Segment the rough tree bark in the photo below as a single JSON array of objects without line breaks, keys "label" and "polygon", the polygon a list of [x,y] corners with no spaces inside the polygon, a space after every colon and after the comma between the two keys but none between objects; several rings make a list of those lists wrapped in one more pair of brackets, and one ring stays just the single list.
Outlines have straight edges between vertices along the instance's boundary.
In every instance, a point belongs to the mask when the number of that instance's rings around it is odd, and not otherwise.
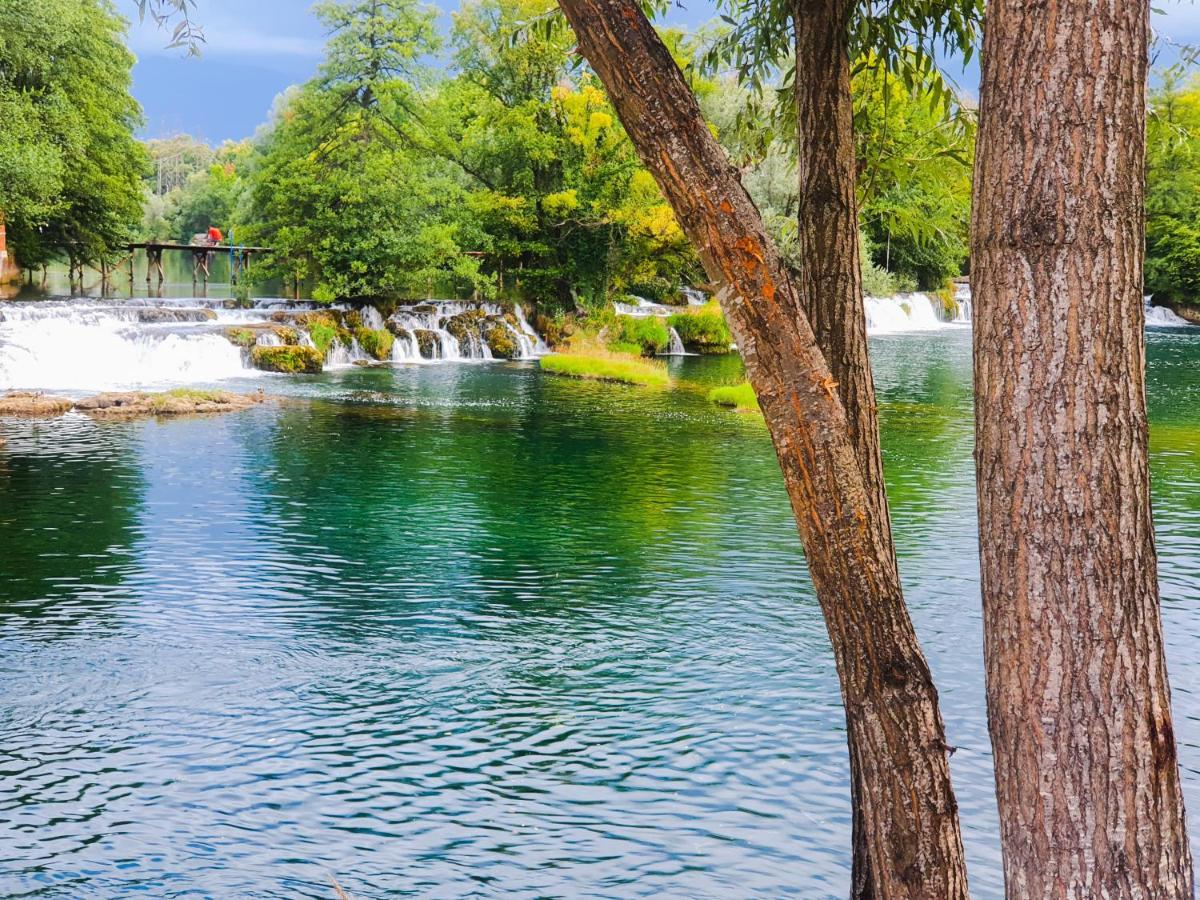
[{"label": "rough tree bark", "polygon": [[973,232],[977,462],[989,721],[995,759],[1007,892],[1012,897],[1192,897],[1193,888],[1162,638],[1149,490],[1142,285],[1144,124],[1149,10],[1145,0],[990,0],[986,15]]},{"label": "rough tree bark", "polygon": [[870,859],[871,890],[880,898],[954,898],[967,896],[964,859],[937,695],[905,606],[890,543],[882,541],[838,389],[802,308],[800,298],[736,173],[705,124],[683,76],[635,0],[560,0],[584,55],[601,78],[641,158],[658,181],[686,233],[698,249],[710,279],[723,286],[720,297],[770,429],[829,632],[841,681],[852,757],[856,761],[863,832]]},{"label": "rough tree bark", "polygon": [[[871,509],[870,522],[896,565],[883,470],[873,377],[869,358],[858,233],[857,181],[849,41],[849,17],[854,5],[852,0],[795,0],[792,10],[795,37],[798,187],[798,240],[803,266],[796,276],[797,294],[838,387]],[[850,746],[851,790],[854,808],[852,898],[870,898],[872,879],[860,800],[862,789],[854,745]]]}]

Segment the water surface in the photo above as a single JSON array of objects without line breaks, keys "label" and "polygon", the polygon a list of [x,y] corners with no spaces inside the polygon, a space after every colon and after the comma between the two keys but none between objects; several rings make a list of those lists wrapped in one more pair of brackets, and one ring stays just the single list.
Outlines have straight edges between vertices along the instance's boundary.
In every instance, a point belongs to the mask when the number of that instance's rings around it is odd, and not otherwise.
[{"label": "water surface", "polygon": [[[532,364],[439,365],[233,382],[295,394],[299,402],[210,420],[98,424],[73,416],[54,422],[0,421],[10,444],[0,454],[0,893],[6,896],[331,897],[330,873],[354,896],[846,896],[849,823],[843,721],[834,666],[768,437],[761,421],[709,407],[699,385],[737,378],[737,360],[688,359],[671,364],[688,387],[662,393],[544,378]],[[873,338],[890,494],[906,593],[943,698],[975,896],[1000,897],[1002,887],[984,706],[972,470],[969,333],[963,329]],[[1153,465],[1167,637],[1189,807],[1200,810],[1200,586],[1200,339],[1195,331],[1150,334]]]}]

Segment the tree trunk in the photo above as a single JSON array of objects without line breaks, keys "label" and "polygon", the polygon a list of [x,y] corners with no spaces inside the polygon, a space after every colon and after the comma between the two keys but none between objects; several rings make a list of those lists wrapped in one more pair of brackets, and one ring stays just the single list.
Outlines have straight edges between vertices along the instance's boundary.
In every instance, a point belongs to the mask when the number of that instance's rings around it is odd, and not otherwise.
[{"label": "tree trunk", "polygon": [[[895,559],[883,471],[873,377],[869,360],[858,233],[855,151],[849,46],[850,0],[795,0],[792,10],[795,35],[798,185],[798,238],[802,262],[796,286],[803,308],[837,384],[871,508],[870,520],[881,546]],[[870,859],[862,817],[860,765],[851,746],[851,791],[854,801],[852,898],[871,897]]]},{"label": "tree trunk", "polygon": [[882,898],[966,897],[965,866],[937,696],[905,606],[890,542],[882,541],[838,389],[801,307],[800,298],[735,170],[710,133],[683,76],[635,0],[560,0],[585,56],[602,80],[645,165],[650,169],[699,252],[710,279],[722,287],[720,297],[772,435],[838,665],[854,762],[873,893]]},{"label": "tree trunk", "polygon": [[1143,180],[1148,8],[1144,0],[1069,0],[1051,4],[1017,0],[992,0],[987,9],[973,228],[977,461],[988,702],[1008,896],[1192,898],[1193,890],[1161,628],[1149,488],[1143,298]]}]

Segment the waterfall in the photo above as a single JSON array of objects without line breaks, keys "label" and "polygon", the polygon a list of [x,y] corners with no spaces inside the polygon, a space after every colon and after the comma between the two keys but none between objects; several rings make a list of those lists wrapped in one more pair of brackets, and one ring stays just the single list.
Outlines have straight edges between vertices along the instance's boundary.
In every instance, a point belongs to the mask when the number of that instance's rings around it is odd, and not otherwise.
[{"label": "waterfall", "polygon": [[969,285],[957,285],[955,293],[955,300],[957,312],[953,321],[956,324],[971,324],[973,319],[973,310],[971,289]]},{"label": "waterfall", "polygon": [[933,299],[922,293],[913,293],[884,298],[865,297],[865,305],[868,334],[885,334],[918,331],[930,331],[942,328],[944,324],[938,316]]},{"label": "waterfall", "polygon": [[396,336],[391,358],[398,362],[447,361],[459,360],[486,361],[496,359],[489,337],[497,329],[510,339],[515,359],[533,359],[549,351],[529,323],[519,305],[509,310],[497,304],[454,301],[428,301],[423,303],[398,307],[385,324]]},{"label": "waterfall", "polygon": [[674,327],[670,327],[669,330],[670,341],[668,350],[666,355],[675,356],[681,356],[686,355],[684,344],[678,332]]},{"label": "waterfall", "polygon": [[16,388],[63,390],[97,390],[157,387],[210,382],[247,375],[248,365],[241,350],[219,333],[222,320],[241,323],[244,317],[199,309],[175,310],[128,305],[120,307],[82,302],[0,303],[0,390]]},{"label": "waterfall", "polygon": [[1147,327],[1190,327],[1190,323],[1168,308],[1154,305],[1152,301],[1152,296],[1144,297],[1145,304],[1145,321]]}]

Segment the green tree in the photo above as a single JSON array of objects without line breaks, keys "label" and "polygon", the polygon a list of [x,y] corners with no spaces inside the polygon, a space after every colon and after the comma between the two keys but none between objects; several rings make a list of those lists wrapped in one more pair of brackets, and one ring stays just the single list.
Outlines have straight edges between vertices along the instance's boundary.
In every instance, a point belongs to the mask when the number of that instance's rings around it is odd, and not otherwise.
[{"label": "green tree", "polygon": [[132,57],[123,43],[125,24],[106,0],[11,0],[0,6],[0,110],[5,122],[0,148],[4,178],[0,176],[0,213],[6,216],[17,259],[29,267],[65,253],[74,268],[111,258],[133,234],[142,212],[142,179],[147,157],[132,135],[140,120],[140,109],[130,94]]},{"label": "green tree", "polygon": [[1170,305],[1200,308],[1200,79],[1183,82],[1180,70],[1170,70],[1164,73],[1160,86],[1151,94],[1147,130],[1146,259],[1145,288],[1159,301]]}]

